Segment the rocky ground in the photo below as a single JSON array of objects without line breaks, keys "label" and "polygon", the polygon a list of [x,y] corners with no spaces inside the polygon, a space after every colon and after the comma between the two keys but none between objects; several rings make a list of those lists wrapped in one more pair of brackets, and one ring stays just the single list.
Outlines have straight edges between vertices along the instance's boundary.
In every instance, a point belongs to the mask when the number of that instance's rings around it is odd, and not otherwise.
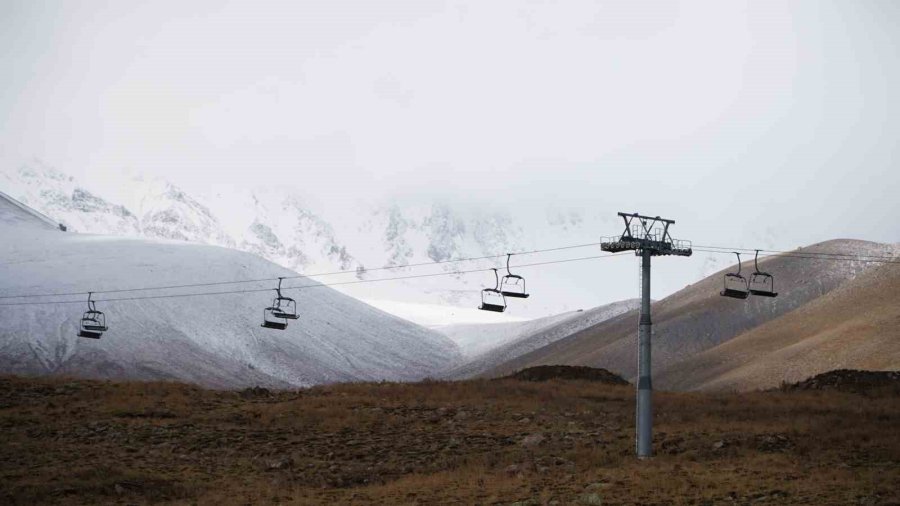
[{"label": "rocky ground", "polygon": [[600,382],[612,385],[628,385],[629,383],[623,378],[605,369],[582,366],[545,365],[539,366],[531,367],[518,371],[506,378],[527,381],[547,381],[556,379],[571,380],[579,380]]},{"label": "rocky ground", "polygon": [[345,384],[292,391],[213,391],[172,383],[102,382],[0,377],[0,504],[170,503],[185,504],[371,504],[900,504],[900,399],[894,391],[868,391],[866,396],[840,391],[778,391],[741,394],[656,394],[655,458],[641,462],[633,457],[634,387],[579,380],[521,381],[513,379],[455,382]]},{"label": "rocky ground", "polygon": [[780,388],[785,391],[808,390],[837,390],[865,395],[873,394],[878,395],[892,394],[900,397],[900,371],[868,371],[839,369],[814,376],[796,383],[783,384]]}]

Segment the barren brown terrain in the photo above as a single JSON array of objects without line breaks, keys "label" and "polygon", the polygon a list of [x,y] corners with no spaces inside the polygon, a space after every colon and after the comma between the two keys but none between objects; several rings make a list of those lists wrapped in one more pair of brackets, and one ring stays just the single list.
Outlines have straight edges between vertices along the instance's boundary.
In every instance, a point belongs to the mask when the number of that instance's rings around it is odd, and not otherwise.
[{"label": "barren brown terrain", "polygon": [[657,378],[659,386],[675,390],[749,390],[775,387],[782,381],[795,382],[830,369],[853,368],[872,370],[890,370],[900,368],[900,265],[889,264],[873,268],[825,295],[797,309],[714,347],[697,354],[661,372]]},{"label": "barren brown terrain", "polygon": [[175,383],[108,382],[0,377],[0,504],[172,503],[177,504],[770,504],[900,504],[900,399],[897,388],[873,388],[856,394],[832,389],[740,393],[656,393],[655,458],[639,462],[633,455],[634,387],[579,380],[521,381],[513,379],[452,382],[342,384],[291,391],[213,391]]}]

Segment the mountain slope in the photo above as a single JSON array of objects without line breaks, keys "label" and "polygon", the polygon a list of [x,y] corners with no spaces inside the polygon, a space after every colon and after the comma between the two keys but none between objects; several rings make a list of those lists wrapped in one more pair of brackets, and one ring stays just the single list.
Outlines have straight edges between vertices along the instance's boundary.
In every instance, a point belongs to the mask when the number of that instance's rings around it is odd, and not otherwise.
[{"label": "mountain slope", "polygon": [[447,373],[448,378],[468,378],[482,375],[499,365],[540,349],[566,337],[632,310],[639,306],[639,299],[630,299],[586,310],[531,321],[486,325],[461,325],[445,330],[440,330],[449,336],[466,352],[466,343],[472,351],[472,344],[480,340],[489,343],[474,345],[475,353],[469,354],[465,363]]},{"label": "mountain slope", "polygon": [[138,216],[123,206],[108,201],[78,184],[72,177],[36,161],[22,166],[14,173],[0,172],[0,182],[4,191],[25,204],[63,223],[72,231],[136,236],[142,234]]},{"label": "mountain slope", "polygon": [[[775,299],[753,297],[744,301],[718,296],[724,271],[712,275],[654,304],[652,311],[654,327],[653,350],[653,368],[658,371],[675,365],[703,351],[714,347],[757,326],[794,310],[836,288],[844,282],[871,268],[873,264],[856,261],[837,261],[788,257],[773,257],[760,261],[760,269],[775,274],[776,289],[782,293]],[[490,375],[503,375],[528,366],[561,364],[603,367],[627,377],[636,375],[636,336],[638,315],[636,310],[574,334],[535,351],[506,362],[492,369]],[[797,251],[831,252],[876,255],[893,254],[893,246],[854,240],[833,240],[803,248]],[[745,272],[752,269],[752,261],[744,264]]]},{"label": "mountain slope", "polygon": [[777,387],[781,381],[795,382],[832,369],[900,370],[900,265],[887,264],[874,268],[825,295],[791,312],[703,352],[661,372],[656,379],[661,388],[703,390],[742,390]]},{"label": "mountain slope", "polygon": [[[0,372],[27,374],[70,374],[100,378],[179,379],[217,387],[258,384],[299,385],[352,380],[414,380],[458,364],[460,357],[455,345],[446,337],[389,315],[305,278],[287,281],[286,286],[309,285],[313,288],[285,291],[297,300],[301,319],[282,332],[260,328],[261,313],[274,296],[269,282],[174,290],[130,292],[102,295],[98,299],[242,289],[259,291],[252,293],[96,303],[107,314],[110,330],[98,341],[76,338],[76,325],[85,305],[83,296],[27,299],[28,305],[0,306]],[[0,295],[64,292],[181,284],[236,279],[257,279],[296,274],[250,254],[224,248],[170,240],[153,240],[63,233],[28,215],[4,199],[0,201]],[[52,300],[74,302],[70,304],[44,303]]]},{"label": "mountain slope", "polygon": [[464,357],[471,359],[485,354],[494,349],[537,333],[561,322],[576,318],[582,312],[569,312],[557,315],[531,320],[496,323],[474,323],[456,324],[432,327],[433,329],[449,337],[459,348]]}]

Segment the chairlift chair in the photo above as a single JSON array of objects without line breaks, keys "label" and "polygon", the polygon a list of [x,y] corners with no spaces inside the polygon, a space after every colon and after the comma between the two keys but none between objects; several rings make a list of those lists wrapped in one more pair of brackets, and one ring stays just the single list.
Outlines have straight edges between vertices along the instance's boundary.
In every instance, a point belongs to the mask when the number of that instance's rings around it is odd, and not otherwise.
[{"label": "chairlift chair", "polygon": [[755,259],[754,257],[755,272],[751,274],[749,282],[749,290],[751,294],[766,297],[777,297],[778,293],[774,291],[774,278],[771,274],[760,271],[758,265],[758,258],[759,250],[756,250]]},{"label": "chairlift chair", "polygon": [[296,308],[296,301],[291,298],[283,296],[281,292],[281,285],[283,278],[279,278],[278,288],[276,289],[277,295],[273,301],[272,308],[274,308],[273,315],[275,318],[295,320],[299,318]]},{"label": "chairlift chair", "polygon": [[268,307],[264,309],[264,318],[261,327],[280,330],[285,330],[288,325],[287,319],[276,316],[279,311],[279,308],[273,307]]},{"label": "chairlift chair", "polygon": [[727,273],[724,277],[724,288],[719,295],[733,298],[742,299],[746,299],[750,293],[748,281],[741,274],[741,262],[739,253],[735,252],[738,259],[738,271],[735,273]]},{"label": "chairlift chair", "polygon": [[504,312],[506,308],[506,303],[504,295],[499,288],[500,283],[497,269],[493,269],[495,276],[495,288],[482,289],[482,301],[478,309],[487,311],[498,312]]},{"label": "chairlift chair", "polygon": [[281,286],[283,278],[278,278],[279,281],[276,290],[276,296],[272,303],[269,307],[265,308],[263,313],[264,317],[261,326],[265,328],[284,330],[287,328],[289,319],[297,319],[296,307],[296,303],[293,299],[283,296],[281,292]]},{"label": "chairlift chair", "polygon": [[104,313],[96,309],[95,303],[92,299],[92,292],[88,293],[88,309],[83,315],[80,321],[78,336],[93,339],[100,339],[103,333],[108,330]]},{"label": "chairlift chair", "polygon": [[299,316],[296,311],[296,302],[292,299],[284,297],[277,297],[273,303],[273,307],[275,310],[273,314],[275,317],[279,318],[295,320],[299,318]]},{"label": "chairlift chair", "polygon": [[510,266],[509,266],[511,254],[508,254],[507,259],[507,275],[505,275],[500,283],[500,290],[503,296],[517,298],[528,298],[529,296],[526,290],[525,280],[522,276],[514,275],[510,272]]}]

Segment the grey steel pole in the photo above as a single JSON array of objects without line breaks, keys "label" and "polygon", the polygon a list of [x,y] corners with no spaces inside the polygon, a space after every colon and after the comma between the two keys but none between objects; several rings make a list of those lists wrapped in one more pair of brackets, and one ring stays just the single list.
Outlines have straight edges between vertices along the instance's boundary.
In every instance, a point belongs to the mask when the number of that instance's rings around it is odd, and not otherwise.
[{"label": "grey steel pole", "polygon": [[636,437],[637,454],[640,459],[652,457],[652,394],[651,371],[651,334],[650,295],[651,251],[645,247],[642,251],[642,294],[639,328],[639,353],[636,413],[637,420]]}]

